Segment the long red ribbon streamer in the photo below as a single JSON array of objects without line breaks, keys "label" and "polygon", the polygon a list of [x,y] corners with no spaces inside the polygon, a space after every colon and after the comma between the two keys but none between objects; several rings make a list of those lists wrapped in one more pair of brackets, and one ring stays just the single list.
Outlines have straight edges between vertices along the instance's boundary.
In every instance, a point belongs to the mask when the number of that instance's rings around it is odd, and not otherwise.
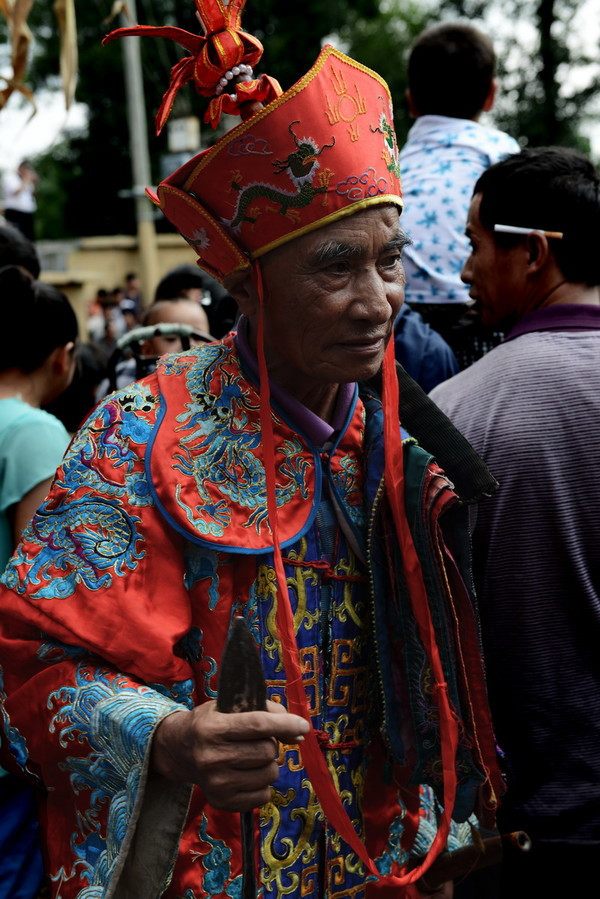
[{"label": "long red ribbon streamer", "polygon": [[296,641],[293,616],[279,539],[278,509],[276,500],[275,445],[270,403],[270,386],[264,348],[264,292],[260,264],[256,262],[253,268],[255,284],[259,300],[257,347],[260,384],[260,411],[263,457],[266,478],[267,508],[273,539],[274,564],[277,582],[276,621],[287,684],[288,710],[306,719],[312,725],[301,746],[302,759],[326,819],[361,860],[369,873],[397,887],[403,887],[413,883],[425,873],[445,845],[449,830],[456,789],[456,776],[454,763],[458,741],[458,725],[450,705],[430,614],[422,572],[405,516],[402,448],[398,416],[399,389],[396,374],[393,341],[389,342],[384,365],[384,398],[386,458],[385,473],[388,495],[403,555],[405,570],[420,634],[430,660],[436,682],[442,741],[442,760],[444,775],[444,810],[436,836],[422,864],[402,877],[381,877],[364,843],[357,833],[337,791],[314,730],[302,677],[302,670]]}]

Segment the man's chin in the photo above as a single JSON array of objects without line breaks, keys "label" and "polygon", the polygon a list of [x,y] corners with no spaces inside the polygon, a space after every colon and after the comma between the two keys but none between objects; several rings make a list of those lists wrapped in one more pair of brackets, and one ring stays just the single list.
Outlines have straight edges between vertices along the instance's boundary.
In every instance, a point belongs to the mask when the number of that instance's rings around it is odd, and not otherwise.
[{"label": "man's chin", "polygon": [[383,353],[378,358],[369,362],[365,361],[359,366],[353,367],[353,375],[347,379],[348,381],[359,382],[366,382],[377,376],[381,370],[383,363]]}]

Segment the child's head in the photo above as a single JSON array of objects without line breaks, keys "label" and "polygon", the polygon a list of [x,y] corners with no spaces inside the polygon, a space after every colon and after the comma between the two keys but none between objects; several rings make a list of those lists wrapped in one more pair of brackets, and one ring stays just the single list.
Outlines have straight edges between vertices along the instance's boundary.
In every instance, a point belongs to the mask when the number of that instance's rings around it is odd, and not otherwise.
[{"label": "child's head", "polygon": [[411,50],[408,63],[408,93],[411,112],[415,117],[426,115],[441,115],[455,118],[476,119],[482,111],[487,111],[493,104],[495,89],[494,81],[496,58],[491,40],[481,32],[469,25],[461,23],[445,23],[427,29],[416,40]]}]

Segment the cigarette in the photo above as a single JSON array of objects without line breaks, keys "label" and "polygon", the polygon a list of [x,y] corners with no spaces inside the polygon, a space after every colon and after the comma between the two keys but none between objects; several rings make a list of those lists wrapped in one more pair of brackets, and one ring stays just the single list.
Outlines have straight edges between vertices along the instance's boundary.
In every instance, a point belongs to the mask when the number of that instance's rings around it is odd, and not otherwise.
[{"label": "cigarette", "polygon": [[562,239],[564,235],[563,232],[553,231],[548,231],[541,229],[521,227],[517,226],[500,224],[494,224],[494,232],[523,235],[528,235],[534,233],[542,234],[548,238]]}]

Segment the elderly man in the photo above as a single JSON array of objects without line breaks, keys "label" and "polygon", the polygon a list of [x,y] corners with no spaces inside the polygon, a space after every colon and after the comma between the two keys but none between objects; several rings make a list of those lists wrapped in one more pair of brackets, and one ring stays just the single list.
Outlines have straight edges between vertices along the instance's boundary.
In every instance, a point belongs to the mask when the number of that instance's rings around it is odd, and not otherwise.
[{"label": "elderly man", "polygon": [[508,790],[500,819],[507,829],[525,828],[534,840],[533,851],[515,868],[507,868],[503,897],[587,895],[595,879],[600,842],[600,674],[597,649],[600,636],[600,584],[598,516],[600,489],[592,473],[599,450],[600,386],[600,271],[597,242],[600,231],[600,176],[586,157],[562,148],[527,150],[487,170],[477,182],[466,228],[472,250],[462,275],[486,322],[505,327],[508,339],[473,366],[432,391],[435,400],[478,448],[501,482],[498,498],[481,503],[474,536],[476,568],[491,700],[499,741],[506,755]]},{"label": "elderly man", "polygon": [[[55,897],[218,897],[248,895],[307,897],[415,896],[418,858],[431,860],[446,845],[452,817],[464,822],[481,796],[481,811],[493,811],[499,791],[468,578],[465,508],[429,454],[400,433],[392,327],[402,300],[400,193],[389,93],[379,77],[328,47],[297,86],[283,95],[273,79],[249,77],[257,42],[239,30],[240,7],[198,3],[208,38],[176,35],[196,52],[212,40],[212,53],[199,55],[193,73],[227,111],[259,99],[268,105],[161,184],[157,200],[200,255],[201,266],[224,281],[243,313],[236,335],[162,360],[155,374],[107,398],[76,437],[46,499],[5,575],[0,657],[4,670],[6,756],[41,784],[49,868]],[[223,695],[231,686],[220,669],[232,619],[242,617],[259,651],[270,705],[250,711],[223,709]],[[211,60],[223,50],[222,75],[215,78]],[[368,381],[381,373],[385,400]],[[223,94],[223,86],[238,78],[237,94]]]}]

